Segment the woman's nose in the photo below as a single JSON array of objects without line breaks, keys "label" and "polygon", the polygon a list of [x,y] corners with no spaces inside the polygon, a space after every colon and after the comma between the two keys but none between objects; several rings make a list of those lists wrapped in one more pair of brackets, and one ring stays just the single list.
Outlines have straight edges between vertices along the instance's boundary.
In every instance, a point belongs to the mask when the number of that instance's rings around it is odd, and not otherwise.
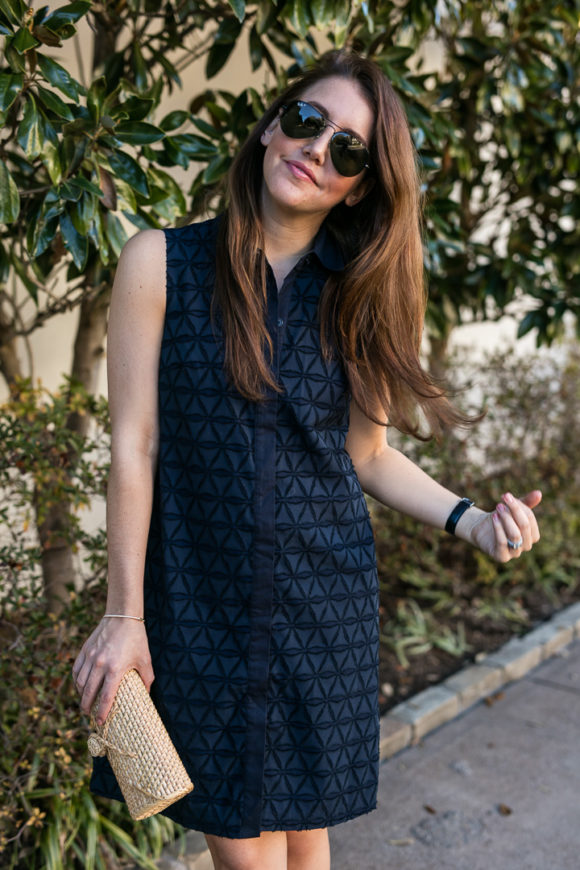
[{"label": "woman's nose", "polygon": [[316,160],[320,163],[323,163],[326,155],[330,140],[334,132],[331,126],[327,126],[317,138],[309,139],[304,143],[303,149],[304,153],[309,155],[312,159]]}]

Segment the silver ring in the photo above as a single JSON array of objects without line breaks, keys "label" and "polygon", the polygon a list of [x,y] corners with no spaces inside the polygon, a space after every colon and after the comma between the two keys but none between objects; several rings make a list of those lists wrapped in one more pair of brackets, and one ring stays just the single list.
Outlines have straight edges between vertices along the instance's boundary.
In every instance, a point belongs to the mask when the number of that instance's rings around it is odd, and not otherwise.
[{"label": "silver ring", "polygon": [[518,541],[512,541],[508,538],[507,543],[508,548],[515,550],[520,549],[523,545],[523,539],[521,536]]}]

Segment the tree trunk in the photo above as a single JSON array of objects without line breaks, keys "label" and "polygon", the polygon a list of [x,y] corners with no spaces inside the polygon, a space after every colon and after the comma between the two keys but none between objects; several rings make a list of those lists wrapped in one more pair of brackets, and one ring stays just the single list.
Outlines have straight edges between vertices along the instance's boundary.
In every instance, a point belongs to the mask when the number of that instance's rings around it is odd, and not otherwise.
[{"label": "tree trunk", "polygon": [[445,382],[447,374],[447,352],[452,328],[450,324],[446,324],[444,333],[439,335],[429,335],[429,343],[430,345],[428,359],[429,373],[439,382]]},{"label": "tree trunk", "polygon": [[[38,527],[42,550],[42,567],[44,588],[49,611],[59,614],[69,597],[67,586],[74,585],[76,574],[72,550],[66,539],[66,530],[68,526],[68,511],[66,505],[56,505],[50,508],[45,519]],[[72,380],[80,383],[91,395],[96,392],[101,363],[104,353],[104,340],[106,335],[107,317],[111,288],[107,285],[86,296],[81,303],[71,371]],[[69,415],[66,427],[87,437],[91,420],[88,416],[74,412]]]},{"label": "tree trunk", "polygon": [[16,339],[8,337],[12,334],[13,325],[8,320],[0,307],[0,371],[5,379],[11,394],[15,391],[15,385],[16,377],[22,377],[22,371],[16,348]]},{"label": "tree trunk", "polygon": [[[107,326],[107,318],[111,293],[110,284],[96,290],[92,295],[85,298],[81,304],[79,319],[74,347],[71,371],[71,377],[82,384],[85,389],[92,395],[96,394],[101,362],[104,356],[104,343]],[[68,427],[86,437],[91,422],[87,416],[81,416],[75,412],[70,415],[67,423]]]},{"label": "tree trunk", "polygon": [[[101,270],[97,268],[87,278],[87,294],[81,303],[70,377],[81,384],[91,395],[96,392],[101,362],[103,355],[111,288],[109,284],[102,284]],[[63,534],[68,524],[68,511],[66,506],[55,505],[49,512],[44,522],[38,526],[42,547],[42,567],[44,588],[49,610],[55,613],[60,613],[69,596],[67,585],[74,584],[76,574],[72,551]],[[115,48],[119,33],[119,24],[108,19],[106,14],[100,15],[95,13],[93,17],[94,30],[92,74],[95,74]],[[90,426],[90,417],[75,412],[70,414],[67,423],[68,428],[86,437]]]}]

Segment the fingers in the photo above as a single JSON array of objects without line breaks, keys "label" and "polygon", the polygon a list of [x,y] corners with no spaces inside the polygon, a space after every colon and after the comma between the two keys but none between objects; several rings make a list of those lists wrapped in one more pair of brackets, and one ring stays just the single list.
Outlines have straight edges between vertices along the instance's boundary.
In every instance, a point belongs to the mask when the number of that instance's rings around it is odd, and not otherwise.
[{"label": "fingers", "polygon": [[119,686],[124,675],[124,672],[111,672],[103,680],[99,702],[97,707],[94,713],[97,724],[102,725],[105,721],[109,713]]},{"label": "fingers", "polygon": [[528,507],[528,508],[533,509],[541,502],[542,498],[542,494],[540,490],[534,490],[521,497],[520,501]]},{"label": "fingers", "polygon": [[81,712],[87,716],[94,715],[98,725],[102,725],[109,713],[120,683],[126,671],[133,667],[138,670],[148,691],[154,679],[147,637],[142,625],[108,625],[101,622],[83,646],[72,668],[72,673],[75,686],[81,697],[80,704]]},{"label": "fingers", "polygon": [[[541,497],[539,490],[526,496],[527,504],[523,500],[517,499],[510,493],[506,493],[502,496],[503,501],[499,503],[493,516],[499,557],[504,561],[514,558],[519,558],[523,552],[530,550],[540,537],[537,521],[530,506],[531,502],[538,504]],[[517,542],[521,540],[521,546],[516,548],[509,547],[508,542]]]}]

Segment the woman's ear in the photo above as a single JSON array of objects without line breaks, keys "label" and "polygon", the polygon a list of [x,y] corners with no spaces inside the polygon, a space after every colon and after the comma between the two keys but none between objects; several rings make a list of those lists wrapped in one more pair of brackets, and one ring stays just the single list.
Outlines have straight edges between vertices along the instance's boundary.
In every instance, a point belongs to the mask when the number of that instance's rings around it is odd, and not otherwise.
[{"label": "woman's ear", "polygon": [[373,177],[367,177],[362,179],[360,183],[345,197],[344,201],[345,205],[351,207],[355,205],[363,199],[371,189],[375,182]]},{"label": "woman's ear", "polygon": [[275,130],[279,119],[278,114],[270,123],[262,133],[260,139],[261,145],[267,146],[269,143]]}]

